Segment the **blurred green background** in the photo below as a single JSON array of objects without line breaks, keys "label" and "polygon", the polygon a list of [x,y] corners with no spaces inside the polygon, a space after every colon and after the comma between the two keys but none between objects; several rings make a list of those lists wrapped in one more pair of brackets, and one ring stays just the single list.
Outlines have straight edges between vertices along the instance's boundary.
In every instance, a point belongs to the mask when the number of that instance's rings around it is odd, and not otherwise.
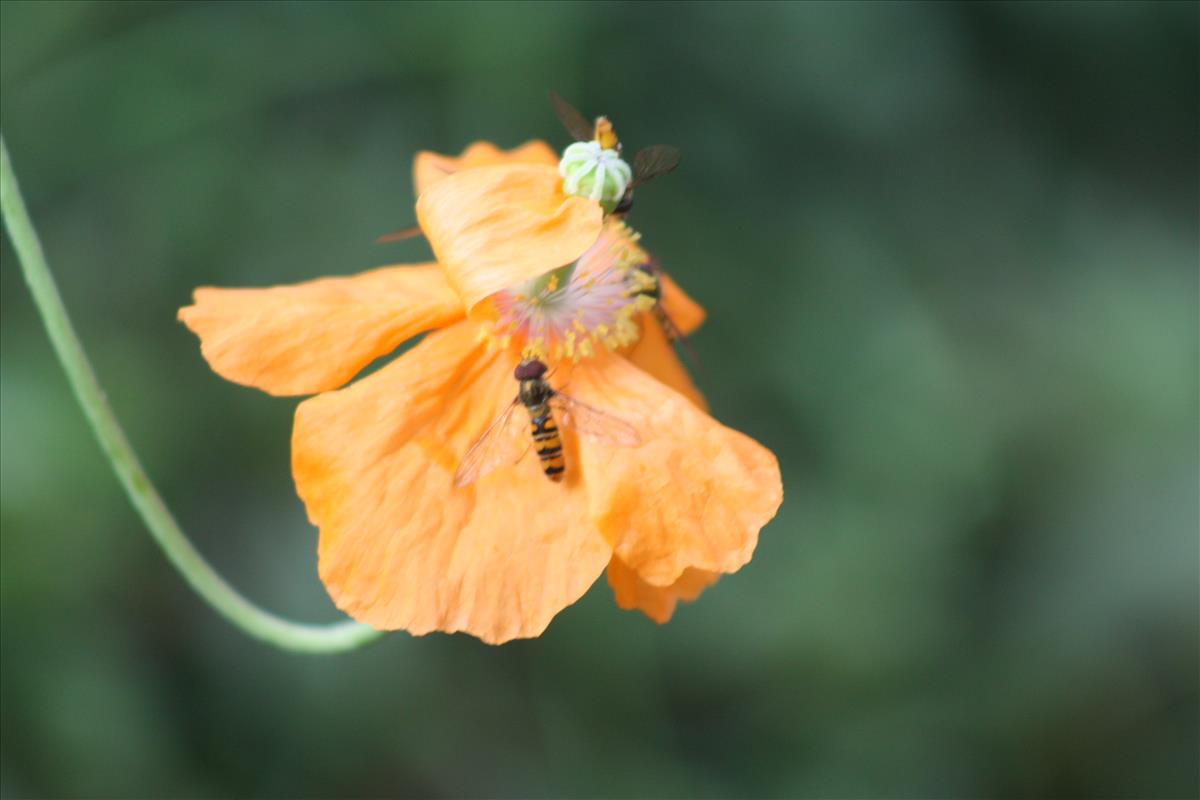
[{"label": "blurred green background", "polygon": [[378,247],[374,236],[412,222],[411,156],[421,148],[454,153],[473,140],[566,142],[544,96],[553,87],[590,113],[610,113],[630,146],[670,141],[686,153],[682,169],[639,195],[632,223],[712,317],[695,340],[715,415],[769,445],[781,459],[787,499],[750,565],[660,627],[614,606],[603,580],[539,639],[492,648],[466,637],[396,635],[356,653],[326,658],[286,655],[244,638],[192,595],[148,538],[85,425],[33,310],[7,239],[2,250],[2,737],[0,792],[4,797],[1194,797],[1198,795],[1197,12],[1196,4],[525,5],[26,3],[1,4],[2,129],[69,309],[129,435],[185,528],[230,581],[266,607],[308,621],[338,618],[315,575],[315,540],[289,479],[289,434],[294,403],[231,385],[211,373],[175,313],[195,285],[272,285],[426,257],[424,242]]}]

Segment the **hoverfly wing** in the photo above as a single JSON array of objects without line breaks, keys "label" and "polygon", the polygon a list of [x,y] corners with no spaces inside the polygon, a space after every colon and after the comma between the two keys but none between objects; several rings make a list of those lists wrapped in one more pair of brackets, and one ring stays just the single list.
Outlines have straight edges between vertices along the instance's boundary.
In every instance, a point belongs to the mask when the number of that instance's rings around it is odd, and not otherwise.
[{"label": "hoverfly wing", "polygon": [[649,272],[656,280],[659,286],[660,294],[655,303],[652,312],[667,340],[693,371],[702,377],[707,376],[701,361],[686,335],[675,323],[664,307],[662,293],[670,288],[663,282],[664,273],[657,259],[652,253],[647,253],[649,260],[643,265],[642,269]]},{"label": "hoverfly wing", "polygon": [[662,330],[670,344],[677,350],[682,359],[691,369],[697,375],[704,378],[707,374],[699,357],[686,334],[682,332],[666,312],[660,305],[655,308],[655,315]]},{"label": "hoverfly wing", "polygon": [[[668,313],[660,298],[653,310],[655,316],[667,339],[695,374],[701,377],[708,377],[699,356],[692,345],[687,334],[680,329]],[[652,261],[654,268],[661,273],[656,261]],[[660,288],[662,283],[660,279]]]},{"label": "hoverfly wing", "polygon": [[594,126],[586,120],[583,114],[551,89],[548,94],[555,111],[556,115],[568,133],[578,141],[588,141],[592,139],[594,134]]},{"label": "hoverfly wing", "polygon": [[618,446],[638,446],[642,440],[636,429],[630,424],[611,415],[583,403],[565,394],[556,391],[550,402],[553,408],[557,411],[560,424],[564,427],[573,429],[582,436],[600,443]]},{"label": "hoverfly wing", "polygon": [[673,171],[679,164],[681,160],[681,153],[677,148],[667,145],[653,145],[639,150],[635,155],[633,161],[633,177],[631,185],[635,188],[653,179]]},{"label": "hoverfly wing", "polygon": [[525,432],[519,415],[514,413],[520,404],[515,398],[476,440],[467,451],[454,475],[454,485],[459,488],[470,485],[500,466],[517,462],[527,453],[529,441],[520,434]]},{"label": "hoverfly wing", "polygon": [[418,226],[411,226],[411,227],[400,229],[380,236],[374,241],[378,244],[383,244],[402,241],[422,235],[422,229]]}]

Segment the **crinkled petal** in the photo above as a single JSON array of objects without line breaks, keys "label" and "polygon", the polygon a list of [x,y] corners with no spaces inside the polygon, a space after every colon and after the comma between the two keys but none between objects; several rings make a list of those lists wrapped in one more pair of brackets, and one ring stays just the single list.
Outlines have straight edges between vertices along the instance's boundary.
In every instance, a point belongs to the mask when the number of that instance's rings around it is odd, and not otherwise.
[{"label": "crinkled petal", "polygon": [[194,304],[180,309],[177,317],[201,339],[201,352],[214,371],[231,381],[278,395],[310,394],[341,387],[370,362],[416,334],[454,322],[463,316],[463,306],[436,264],[387,267],[348,277],[325,278],[295,285],[266,288],[200,288],[194,291]]},{"label": "crinkled petal", "polygon": [[515,164],[471,169],[444,178],[422,193],[417,202],[417,218],[436,256],[469,311],[488,296],[575,261],[598,239],[604,217],[598,202],[563,195],[560,189],[561,178],[554,167],[538,164]]},{"label": "crinkled petal", "polygon": [[640,579],[636,572],[615,556],[607,568],[607,580],[613,592],[615,601],[619,607],[625,610],[639,610],[660,625],[670,620],[679,601],[691,602],[719,578],[719,573],[687,568],[674,583],[668,586],[653,586]]},{"label": "crinkled petal", "polygon": [[486,353],[476,341],[474,324],[463,323],[428,335],[420,344],[374,374],[342,390],[309,399],[298,406],[293,441],[293,475],[312,522],[320,528],[319,573],[336,605],[358,620],[379,629],[404,629],[417,635],[433,631],[464,631],[492,644],[540,634],[555,614],[578,599],[602,572],[612,550],[589,519],[584,490],[576,475],[557,485],[544,478],[532,453],[513,466],[503,466],[467,488],[455,488],[452,477],[466,449],[516,394],[511,361],[503,353]]},{"label": "crinkled petal", "polygon": [[626,355],[629,361],[661,382],[687,397],[701,410],[708,411],[707,402],[692,380],[686,368],[675,351],[675,347],[668,339],[657,319],[651,314],[644,314],[642,320],[642,336]]},{"label": "crinkled petal", "polygon": [[747,436],[721,425],[683,396],[616,355],[583,363],[572,373],[570,391],[574,396],[637,427],[643,443],[636,447],[616,447],[580,438],[579,451],[593,517],[602,533],[614,544],[614,553],[649,584],[669,587],[688,567],[711,572],[734,572],[750,560],[761,528],[774,516],[783,498],[778,462],[771,452]]},{"label": "crinkled petal", "polygon": [[418,196],[442,178],[463,170],[508,163],[530,163],[557,166],[559,156],[545,141],[533,140],[511,150],[505,151],[488,142],[474,142],[457,157],[426,151],[419,152],[415,157],[413,170],[415,190]]},{"label": "crinkled petal", "polygon": [[674,325],[685,335],[689,335],[701,326],[706,316],[705,309],[687,295],[677,283],[664,273],[660,272],[659,278],[662,289],[661,304],[663,310]]}]

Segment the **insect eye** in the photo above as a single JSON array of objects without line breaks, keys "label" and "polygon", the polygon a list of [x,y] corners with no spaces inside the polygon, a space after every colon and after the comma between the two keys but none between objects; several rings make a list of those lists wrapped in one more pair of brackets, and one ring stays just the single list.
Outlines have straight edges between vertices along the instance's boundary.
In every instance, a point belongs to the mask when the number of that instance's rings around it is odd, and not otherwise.
[{"label": "insect eye", "polygon": [[520,381],[540,379],[546,373],[546,367],[540,360],[527,360],[518,364],[514,371],[514,378]]}]

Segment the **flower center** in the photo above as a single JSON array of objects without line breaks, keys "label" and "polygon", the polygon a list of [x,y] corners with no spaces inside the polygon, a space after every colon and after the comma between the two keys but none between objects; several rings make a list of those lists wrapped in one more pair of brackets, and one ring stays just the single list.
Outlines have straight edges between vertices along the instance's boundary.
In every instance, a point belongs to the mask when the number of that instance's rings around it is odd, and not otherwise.
[{"label": "flower center", "polygon": [[559,170],[563,178],[563,190],[565,194],[583,197],[599,202],[609,211],[622,198],[632,181],[632,169],[621,157],[616,149],[603,147],[599,141],[575,142],[566,148],[560,161]]},{"label": "flower center", "polygon": [[650,273],[636,268],[650,259],[637,245],[638,235],[622,223],[613,221],[606,225],[596,243],[575,262],[492,296],[492,301],[496,314],[495,320],[485,324],[481,335],[497,346],[506,347],[513,342],[520,346],[525,357],[579,360],[594,355],[601,346],[609,350],[627,346],[638,340],[641,332],[633,316],[654,306],[655,281]]}]

